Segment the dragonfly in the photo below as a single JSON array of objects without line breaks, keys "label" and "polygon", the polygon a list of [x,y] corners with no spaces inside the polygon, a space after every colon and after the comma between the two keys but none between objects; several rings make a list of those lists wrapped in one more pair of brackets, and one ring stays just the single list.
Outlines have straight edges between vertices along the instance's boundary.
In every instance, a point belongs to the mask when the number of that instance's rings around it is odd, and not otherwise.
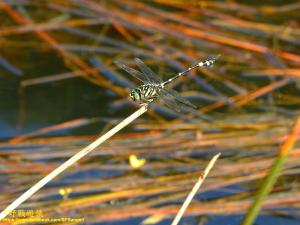
[{"label": "dragonfly", "polygon": [[181,96],[178,92],[172,89],[166,89],[165,86],[170,83],[194,69],[201,67],[212,67],[215,62],[220,55],[208,58],[204,61],[201,61],[194,66],[190,67],[167,80],[163,82],[162,78],[157,75],[139,58],[135,58],[135,62],[138,67],[140,71],[127,66],[119,61],[114,61],[115,64],[121,69],[125,71],[129,74],[142,82],[142,85],[136,88],[131,89],[130,96],[133,101],[138,102],[142,105],[147,105],[158,99],[168,108],[175,111],[179,113],[186,112],[193,112],[197,107],[189,101]]}]

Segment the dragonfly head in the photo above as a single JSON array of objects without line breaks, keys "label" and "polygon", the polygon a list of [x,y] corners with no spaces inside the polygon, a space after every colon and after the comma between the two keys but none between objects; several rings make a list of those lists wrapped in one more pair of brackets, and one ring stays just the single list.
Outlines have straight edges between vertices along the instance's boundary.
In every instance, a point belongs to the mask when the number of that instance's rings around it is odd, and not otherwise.
[{"label": "dragonfly head", "polygon": [[140,100],[140,96],[138,90],[136,89],[132,89],[130,93],[130,97],[131,97],[133,101],[139,101]]}]

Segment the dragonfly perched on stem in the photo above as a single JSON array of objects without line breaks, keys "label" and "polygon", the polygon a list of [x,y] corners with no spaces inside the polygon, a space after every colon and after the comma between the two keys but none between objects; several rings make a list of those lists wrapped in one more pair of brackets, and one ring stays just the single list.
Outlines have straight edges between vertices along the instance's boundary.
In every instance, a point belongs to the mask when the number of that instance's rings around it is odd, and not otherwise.
[{"label": "dragonfly perched on stem", "polygon": [[118,61],[114,62],[117,66],[136,78],[142,82],[140,86],[131,90],[130,94],[131,100],[139,102],[143,104],[148,104],[158,99],[165,105],[169,108],[177,112],[193,112],[197,107],[189,101],[181,96],[177,91],[170,89],[165,89],[165,86],[173,81],[178,78],[186,74],[190,71],[199,67],[211,67],[219,56],[209,58],[204,61],[202,61],[191,67],[179,73],[175,76],[165,81],[164,81],[157,75],[140,59],[136,57],[135,61],[140,70],[138,71],[134,69],[129,67]]}]

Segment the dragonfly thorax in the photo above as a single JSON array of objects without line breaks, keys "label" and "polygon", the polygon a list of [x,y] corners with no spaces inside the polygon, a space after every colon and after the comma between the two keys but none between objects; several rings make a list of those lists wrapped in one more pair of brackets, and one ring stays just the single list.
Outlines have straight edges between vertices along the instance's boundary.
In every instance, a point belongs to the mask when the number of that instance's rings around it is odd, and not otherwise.
[{"label": "dragonfly thorax", "polygon": [[160,89],[164,88],[160,85],[158,84],[147,83],[149,84],[144,84],[142,85],[137,88],[132,89],[130,93],[130,97],[131,97],[133,101],[137,101],[147,103],[152,102],[156,97],[157,99]]}]

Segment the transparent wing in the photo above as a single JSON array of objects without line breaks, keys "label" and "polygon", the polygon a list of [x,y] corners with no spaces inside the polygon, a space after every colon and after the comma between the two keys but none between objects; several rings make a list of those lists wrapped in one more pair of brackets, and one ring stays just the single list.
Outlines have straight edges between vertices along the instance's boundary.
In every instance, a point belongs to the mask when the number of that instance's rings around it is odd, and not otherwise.
[{"label": "transparent wing", "polygon": [[197,109],[197,107],[191,103],[191,102],[184,98],[176,91],[172,89],[163,89],[163,93],[162,94],[173,96],[173,98],[174,98],[178,101],[192,108]]},{"label": "transparent wing", "polygon": [[160,92],[160,94],[159,98],[163,104],[164,104],[169,108],[179,113],[190,113],[203,119],[208,121],[212,121],[212,118],[203,114],[199,113],[196,109],[196,106],[191,103],[187,100],[180,96],[179,93],[171,89],[167,90],[166,89],[162,89]]},{"label": "transparent wing", "polygon": [[182,112],[181,108],[179,106],[176,102],[176,101],[172,96],[163,94],[161,92],[159,99],[161,102],[162,103],[172,110],[173,110],[179,113]]},{"label": "transparent wing", "polygon": [[124,70],[128,73],[133,76],[139,80],[144,83],[146,82],[150,82],[150,80],[147,76],[140,72],[134,69],[129,67],[118,61],[114,61],[114,64],[118,66],[120,68]]},{"label": "transparent wing", "polygon": [[144,75],[147,76],[151,83],[152,82],[157,83],[161,83],[164,81],[158,76],[146,65],[144,63],[141,59],[137,58],[136,57],[135,61],[138,66]]}]

